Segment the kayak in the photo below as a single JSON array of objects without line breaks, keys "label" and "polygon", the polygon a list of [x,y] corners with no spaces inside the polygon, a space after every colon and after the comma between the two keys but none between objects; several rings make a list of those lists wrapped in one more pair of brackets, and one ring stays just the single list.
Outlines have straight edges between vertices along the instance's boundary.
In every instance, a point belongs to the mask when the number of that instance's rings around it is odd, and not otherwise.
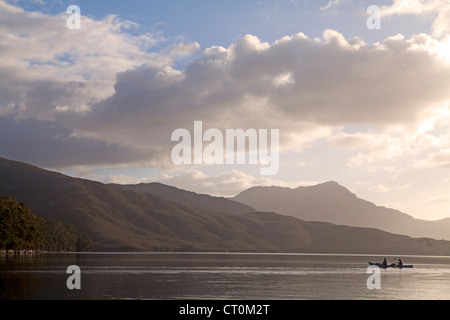
[{"label": "kayak", "polygon": [[399,269],[406,268],[413,268],[413,265],[400,265],[402,266],[392,263],[393,264],[384,265],[381,263],[377,263],[369,262],[369,265],[374,266],[378,266],[380,268],[401,268]]},{"label": "kayak", "polygon": [[402,265],[402,266],[394,264],[395,263],[389,264],[385,266],[383,264],[379,263],[377,263],[369,262],[369,265],[374,266],[378,266],[380,268],[401,268],[399,269],[406,268],[413,268],[413,265]]}]

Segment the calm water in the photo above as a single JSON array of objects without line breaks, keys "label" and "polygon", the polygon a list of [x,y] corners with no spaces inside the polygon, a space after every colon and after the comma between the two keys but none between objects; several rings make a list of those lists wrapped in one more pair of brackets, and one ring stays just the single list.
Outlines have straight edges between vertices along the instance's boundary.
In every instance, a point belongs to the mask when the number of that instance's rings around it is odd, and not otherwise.
[{"label": "calm water", "polygon": [[[414,264],[414,268],[399,270],[393,269],[381,270],[381,290],[368,290],[366,283],[370,275],[366,273],[369,261],[377,261],[385,257],[365,255],[319,255],[285,254],[146,254],[115,253],[113,254],[42,254],[35,256],[0,256],[0,298],[5,299],[61,300],[72,299],[102,300],[121,299],[168,299],[293,300],[380,299],[437,300],[450,300],[450,257],[400,256],[405,264]],[[68,290],[65,283],[70,275],[65,272],[69,265],[78,265],[81,270],[81,290]],[[389,262],[393,262],[396,257],[387,256]]]}]

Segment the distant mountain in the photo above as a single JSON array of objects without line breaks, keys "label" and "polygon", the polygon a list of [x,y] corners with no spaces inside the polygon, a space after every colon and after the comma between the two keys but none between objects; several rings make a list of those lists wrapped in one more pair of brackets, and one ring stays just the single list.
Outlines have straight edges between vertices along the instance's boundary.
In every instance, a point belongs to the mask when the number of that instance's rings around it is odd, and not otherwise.
[{"label": "distant mountain", "polygon": [[178,203],[150,193],[138,192],[83,179],[73,178],[26,164],[0,158],[0,194],[13,197],[26,204],[37,215],[49,218],[56,218],[62,222],[74,225],[80,234],[87,234],[92,240],[96,251],[190,251],[277,252],[407,254],[450,255],[450,242],[430,239],[414,239],[374,229],[342,226],[319,222],[306,222],[296,218],[269,212],[258,212],[235,214],[214,211]]},{"label": "distant mountain", "polygon": [[222,197],[215,197],[208,195],[195,193],[159,183],[141,183],[143,184],[131,185],[127,185],[111,184],[124,190],[130,190],[143,193],[148,193],[159,196],[171,201],[178,202],[183,204],[202,208],[214,211],[236,214],[241,214],[257,211],[250,206]]},{"label": "distant mountain", "polygon": [[293,189],[281,187],[255,187],[244,191],[231,199],[251,206],[260,211],[271,211],[309,221],[321,221],[335,224],[362,227],[371,227],[398,234],[403,234],[415,237],[427,237],[450,240],[450,218],[437,221],[429,221],[416,219],[400,211],[379,206],[359,198],[344,187],[335,182],[328,182],[318,185]]}]

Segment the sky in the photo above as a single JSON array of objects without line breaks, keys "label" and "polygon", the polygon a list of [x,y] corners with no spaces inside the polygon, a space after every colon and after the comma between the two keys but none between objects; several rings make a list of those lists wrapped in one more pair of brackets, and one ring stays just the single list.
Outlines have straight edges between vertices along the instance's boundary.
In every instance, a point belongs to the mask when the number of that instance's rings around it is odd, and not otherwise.
[{"label": "sky", "polygon": [[[104,182],[130,184],[155,181],[196,192],[229,197],[256,185],[296,188],[335,180],[359,197],[379,205],[397,209],[421,219],[435,220],[450,216],[450,0],[389,0],[384,1],[342,0],[307,1],[303,0],[248,0],[94,1],[0,0],[0,157],[26,162],[70,175]],[[261,175],[261,164],[175,164],[171,155],[178,140],[172,141],[173,131],[182,128],[194,135],[194,121],[202,121],[204,131],[226,133],[229,129],[279,130],[279,170],[274,175]],[[67,20],[74,16],[66,11],[69,5],[77,5],[81,12],[79,29],[67,28]],[[369,28],[373,12],[366,9],[373,5],[379,7],[379,28]]]}]

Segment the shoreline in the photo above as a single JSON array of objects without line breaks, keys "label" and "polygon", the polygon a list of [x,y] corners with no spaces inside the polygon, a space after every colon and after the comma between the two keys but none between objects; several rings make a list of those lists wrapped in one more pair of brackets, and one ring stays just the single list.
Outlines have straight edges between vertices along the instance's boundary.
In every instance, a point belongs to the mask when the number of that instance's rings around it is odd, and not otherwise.
[{"label": "shoreline", "polygon": [[46,253],[46,251],[34,250],[30,249],[26,250],[12,250],[0,249],[0,255],[33,255],[37,254]]},{"label": "shoreline", "polygon": [[206,255],[204,256],[213,255],[249,255],[262,256],[266,255],[275,256],[337,256],[346,257],[355,256],[376,257],[418,257],[441,258],[450,258],[448,255],[433,255],[411,254],[391,254],[369,253],[320,253],[306,252],[302,253],[294,252],[239,252],[203,251],[205,252],[197,251],[178,251],[168,252],[146,251],[101,251],[83,252],[61,251],[51,251],[29,250],[8,250],[0,249],[0,256],[5,255],[30,255],[49,254],[90,255],[112,255],[116,254],[125,255]]}]

